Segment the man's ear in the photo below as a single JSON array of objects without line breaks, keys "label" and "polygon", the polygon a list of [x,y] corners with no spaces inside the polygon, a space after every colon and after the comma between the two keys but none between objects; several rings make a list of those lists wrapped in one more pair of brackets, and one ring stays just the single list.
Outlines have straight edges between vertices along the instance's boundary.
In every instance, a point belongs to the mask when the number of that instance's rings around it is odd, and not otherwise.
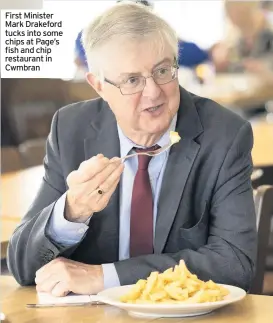
[{"label": "man's ear", "polygon": [[97,76],[89,72],[86,75],[86,79],[89,84],[99,95],[101,97],[104,99],[103,83],[102,85],[102,83]]}]

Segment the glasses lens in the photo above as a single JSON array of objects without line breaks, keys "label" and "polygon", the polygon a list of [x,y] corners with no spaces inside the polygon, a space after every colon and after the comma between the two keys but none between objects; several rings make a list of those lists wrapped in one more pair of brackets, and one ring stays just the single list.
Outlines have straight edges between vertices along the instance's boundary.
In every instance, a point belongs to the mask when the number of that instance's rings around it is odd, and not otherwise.
[{"label": "glasses lens", "polygon": [[[145,86],[146,82],[146,81],[145,77],[141,76],[133,76],[129,78],[119,86],[120,90],[123,95],[128,95],[138,93],[138,92],[142,92]],[[154,71],[154,72],[152,76],[156,84],[161,85],[168,83],[177,78],[177,67],[175,66],[165,66],[167,67],[162,67]]]},{"label": "glasses lens", "polygon": [[169,66],[167,67],[163,67],[157,70],[153,73],[153,77],[155,82],[160,85],[163,84],[165,84],[175,79],[177,74],[176,72],[177,72],[176,68]]},{"label": "glasses lens", "polygon": [[142,76],[137,76],[135,77],[131,77],[123,83],[120,85],[120,89],[121,93],[125,95],[129,94],[133,94],[142,91],[145,85],[145,78]]}]

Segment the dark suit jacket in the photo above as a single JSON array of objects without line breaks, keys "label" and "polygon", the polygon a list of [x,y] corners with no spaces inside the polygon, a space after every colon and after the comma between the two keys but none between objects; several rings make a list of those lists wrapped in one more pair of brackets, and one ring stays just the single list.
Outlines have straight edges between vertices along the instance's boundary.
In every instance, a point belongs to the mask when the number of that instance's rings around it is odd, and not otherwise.
[{"label": "dark suit jacket", "polygon": [[176,130],[183,139],[171,148],[163,180],[158,210],[154,246],[154,254],[118,261],[119,239],[119,188],[115,191],[107,207],[102,211],[93,215],[90,222],[88,231],[79,244],[67,248],[53,243],[46,235],[46,227],[56,201],[67,189],[66,178],[70,172],[78,168],[81,162],[99,153],[108,157],[119,156],[120,151],[116,120],[108,105],[101,99],[97,99],[73,104],[61,109],[55,114],[47,144],[47,151],[44,163],[45,171],[43,182],[34,202],[11,238],[8,250],[8,262],[10,270],[21,285],[34,284],[35,273],[39,268],[58,256],[62,256],[90,264],[114,263],[120,280],[121,284],[129,284],[146,277],[154,270],[162,271],[176,264],[180,259],[184,259],[189,269],[205,280],[212,279],[217,282],[235,285],[248,289],[252,281],[256,252],[256,234],[255,215],[250,175],[252,171],[251,149],[253,142],[251,126],[248,122],[210,100],[193,95],[181,88],[180,93],[181,97]]}]

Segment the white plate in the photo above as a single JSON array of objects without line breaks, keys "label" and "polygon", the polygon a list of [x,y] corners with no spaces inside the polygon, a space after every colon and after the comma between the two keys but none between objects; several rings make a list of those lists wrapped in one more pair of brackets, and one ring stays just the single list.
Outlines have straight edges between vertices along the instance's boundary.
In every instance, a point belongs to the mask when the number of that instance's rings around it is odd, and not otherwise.
[{"label": "white plate", "polygon": [[228,285],[221,285],[227,288],[231,292],[221,301],[204,303],[188,304],[143,304],[136,304],[124,303],[119,301],[119,297],[127,293],[131,289],[132,285],[111,288],[103,291],[98,294],[100,300],[105,303],[118,307],[127,311],[131,316],[148,317],[181,317],[194,316],[206,314],[212,312],[212,311],[232,303],[242,300],[246,296],[246,292],[240,288]]}]

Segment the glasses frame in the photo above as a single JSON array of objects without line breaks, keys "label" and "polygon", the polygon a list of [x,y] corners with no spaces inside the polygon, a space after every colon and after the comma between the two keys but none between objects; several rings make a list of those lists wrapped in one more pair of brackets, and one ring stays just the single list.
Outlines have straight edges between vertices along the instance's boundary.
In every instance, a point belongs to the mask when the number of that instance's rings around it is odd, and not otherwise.
[{"label": "glasses frame", "polygon": [[[119,84],[112,81],[106,78],[104,78],[104,81],[118,88],[119,89],[121,94],[124,95],[131,95],[142,92],[144,89],[146,85],[146,80],[149,78],[153,78],[154,82],[158,85],[162,85],[167,84],[171,82],[177,78],[177,73],[176,76],[176,77],[165,83],[157,84],[155,80],[154,81],[154,76],[155,70],[151,75],[147,77],[141,76],[144,80],[144,85],[142,90],[128,94],[126,94],[122,93],[121,86],[125,83],[123,82],[119,83]],[[176,73],[179,67],[179,66],[175,57],[174,59],[174,63],[170,66],[171,68],[176,70]]]}]

